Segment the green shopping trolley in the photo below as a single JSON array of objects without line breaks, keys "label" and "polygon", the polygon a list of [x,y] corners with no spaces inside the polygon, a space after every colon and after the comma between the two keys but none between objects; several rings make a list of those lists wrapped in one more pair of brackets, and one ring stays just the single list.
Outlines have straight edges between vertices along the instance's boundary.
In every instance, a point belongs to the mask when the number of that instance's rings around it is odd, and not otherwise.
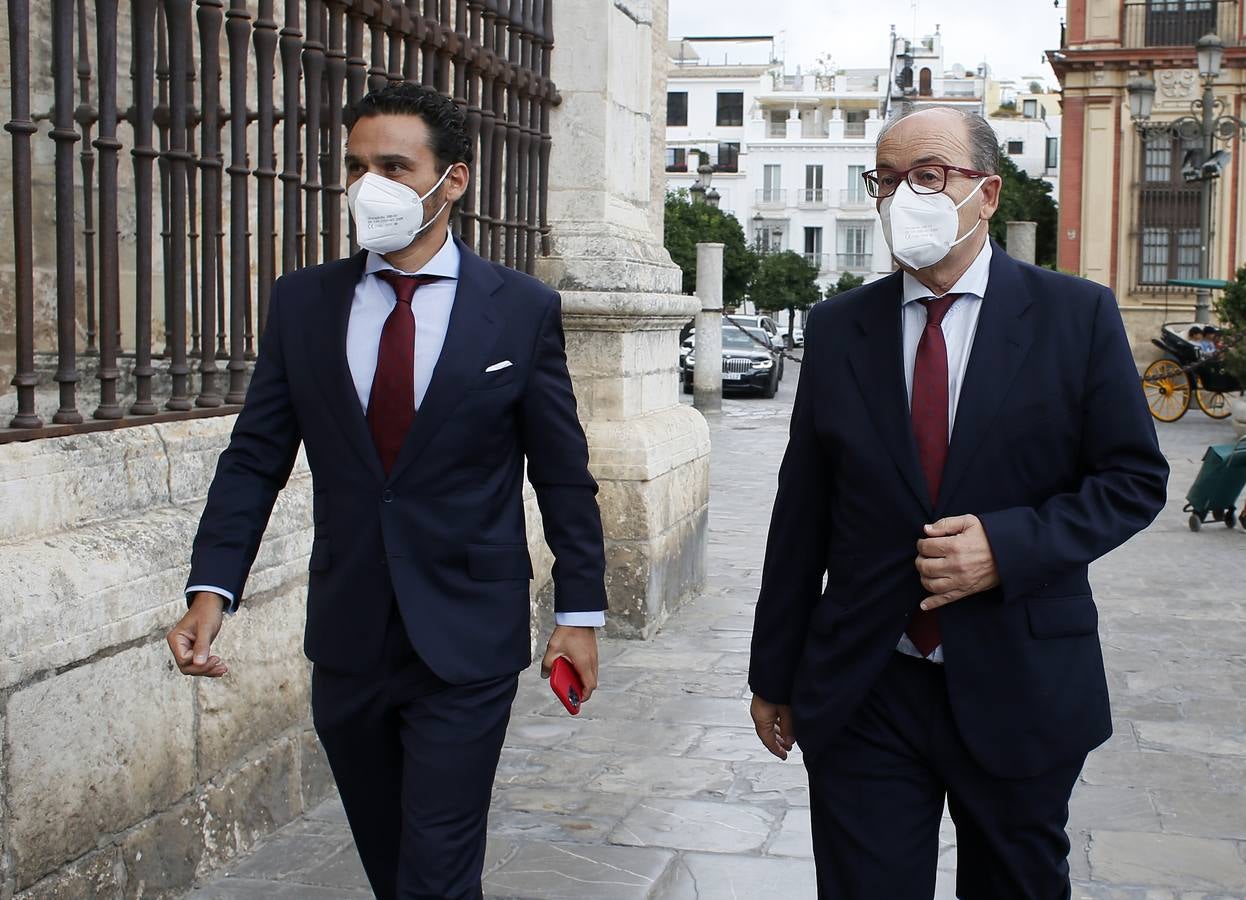
[{"label": "green shopping trolley", "polygon": [[[1230,528],[1234,527],[1237,498],[1246,484],[1246,435],[1235,443],[1209,446],[1205,453],[1200,471],[1186,496],[1187,502],[1183,510],[1190,513],[1189,526],[1192,531],[1198,531],[1209,515],[1216,521],[1220,521]],[[1236,519],[1246,528],[1246,508]]]}]

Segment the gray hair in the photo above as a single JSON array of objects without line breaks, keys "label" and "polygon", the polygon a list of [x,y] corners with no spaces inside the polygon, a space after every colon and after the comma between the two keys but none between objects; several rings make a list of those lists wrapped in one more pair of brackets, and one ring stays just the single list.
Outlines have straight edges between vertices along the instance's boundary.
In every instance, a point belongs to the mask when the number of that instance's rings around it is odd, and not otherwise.
[{"label": "gray hair", "polygon": [[878,134],[876,148],[899,121],[915,113],[933,109],[946,109],[957,113],[964,122],[969,136],[971,161],[976,170],[991,174],[998,174],[999,169],[1000,149],[997,135],[987,120],[977,113],[969,110],[962,106],[949,104],[905,104],[898,113],[886,122]]}]

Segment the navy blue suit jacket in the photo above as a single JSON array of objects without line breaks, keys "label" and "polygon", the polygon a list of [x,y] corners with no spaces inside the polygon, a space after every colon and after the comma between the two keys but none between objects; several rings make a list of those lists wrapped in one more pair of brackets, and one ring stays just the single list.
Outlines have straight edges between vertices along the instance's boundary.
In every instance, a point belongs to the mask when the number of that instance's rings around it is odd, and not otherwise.
[{"label": "navy blue suit jacket", "polygon": [[[460,242],[461,271],[443,350],[411,430],[389,476],[382,469],[348,367],[344,348],[352,299],[367,253],[287,274],[274,285],[264,336],[243,410],[217,468],[194,544],[189,584],[215,584],[241,596],[276,496],[287,480],[302,441],[313,480],[314,536],[310,558],[305,652],[315,663],[348,673],[375,665],[395,596],[415,650],[436,674],[450,683],[472,683],[524,669],[530,662],[529,581],[532,576],[522,494],[525,465],[542,513],[546,539],[556,558],[553,575],[557,611],[605,610],[603,536],[585,437],[578,418],[565,356],[558,294],[531,277],[481,259]],[[486,367],[509,359],[513,366],[487,375]]]},{"label": "navy blue suit jacket", "polygon": [[976,514],[984,525],[1002,579],[999,587],[952,603],[939,611],[950,705],[961,736],[980,765],[1002,777],[1025,777],[1077,759],[1110,736],[1112,724],[1087,565],[1149,524],[1164,504],[1167,475],[1113,294],[1101,285],[1016,262],[995,246],[985,296],[958,407],[938,503],[932,505],[912,437],[901,350],[901,272],[819,304],[809,315],[803,364],[772,519],[752,644],[750,686],[764,700],[792,705],[798,740],[806,754],[816,758],[855,711],[893,653],[924,592],[914,562],[923,524],[951,515]]}]

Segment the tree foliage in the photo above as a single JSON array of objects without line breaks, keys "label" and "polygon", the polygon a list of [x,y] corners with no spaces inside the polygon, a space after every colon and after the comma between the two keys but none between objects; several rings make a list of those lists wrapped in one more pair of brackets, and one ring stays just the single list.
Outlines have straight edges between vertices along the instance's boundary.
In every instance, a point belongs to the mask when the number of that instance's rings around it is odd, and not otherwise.
[{"label": "tree foliage", "polygon": [[673,260],[683,271],[682,289],[686,293],[696,293],[696,243],[701,242],[716,242],[724,244],[724,275],[723,294],[724,306],[736,307],[744,296],[757,265],[756,256],[747,244],[742,227],[734,216],[704,203],[692,203],[686,189],[666,193],[664,243]]},{"label": "tree foliage", "polygon": [[789,251],[762,254],[749,288],[749,298],[758,309],[772,312],[782,309],[788,310],[788,333],[790,338],[796,309],[806,309],[822,298],[816,282],[818,267],[797,252]]},{"label": "tree foliage", "polygon": [[1032,178],[1018,168],[1007,155],[1001,155],[999,173],[1003,181],[998,209],[990,223],[990,236],[1002,245],[1006,244],[1007,221],[1032,221],[1037,223],[1036,248],[1036,264],[1054,267],[1056,262],[1058,216],[1056,203],[1051,194],[1051,184],[1039,178]]},{"label": "tree foliage", "polygon": [[843,272],[835,284],[827,286],[826,293],[826,297],[829,298],[845,292],[863,284],[865,280],[863,276],[858,275],[848,272]]},{"label": "tree foliage", "polygon": [[1230,282],[1215,304],[1216,313],[1224,329],[1222,337],[1226,351],[1224,363],[1226,372],[1246,386],[1246,265],[1237,270],[1235,279]]}]

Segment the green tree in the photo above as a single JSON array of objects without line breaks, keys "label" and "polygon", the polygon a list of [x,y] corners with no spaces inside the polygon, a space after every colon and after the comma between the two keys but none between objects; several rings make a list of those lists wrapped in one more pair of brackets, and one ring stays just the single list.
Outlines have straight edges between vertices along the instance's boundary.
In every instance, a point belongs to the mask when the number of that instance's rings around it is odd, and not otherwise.
[{"label": "green tree", "polygon": [[863,276],[858,275],[848,272],[844,272],[834,284],[827,287],[825,294],[827,299],[862,285],[865,280]]},{"label": "green tree", "polygon": [[1235,279],[1231,281],[1215,303],[1215,310],[1224,330],[1222,338],[1226,352],[1224,363],[1226,372],[1246,387],[1246,265],[1237,271]]},{"label": "green tree", "polygon": [[691,203],[687,189],[666,193],[664,243],[673,260],[683,271],[682,289],[686,293],[696,293],[696,243],[701,242],[718,242],[724,244],[724,275],[723,292],[724,306],[736,307],[744,296],[757,265],[757,259],[745,240],[743,229],[734,216],[704,203]]},{"label": "green tree", "polygon": [[816,282],[819,269],[802,255],[790,250],[762,255],[749,286],[749,298],[759,310],[776,311],[785,308],[788,312],[788,330],[789,344],[797,309],[806,309],[822,297]]},{"label": "green tree", "polygon": [[1051,194],[1051,185],[1042,179],[1032,178],[1018,168],[1007,155],[1002,155],[999,172],[1003,182],[998,209],[990,222],[990,235],[1002,245],[1006,243],[1006,222],[1011,221],[1032,221],[1037,223],[1036,248],[1036,263],[1043,266],[1054,267],[1056,262],[1057,242],[1057,205]]}]

